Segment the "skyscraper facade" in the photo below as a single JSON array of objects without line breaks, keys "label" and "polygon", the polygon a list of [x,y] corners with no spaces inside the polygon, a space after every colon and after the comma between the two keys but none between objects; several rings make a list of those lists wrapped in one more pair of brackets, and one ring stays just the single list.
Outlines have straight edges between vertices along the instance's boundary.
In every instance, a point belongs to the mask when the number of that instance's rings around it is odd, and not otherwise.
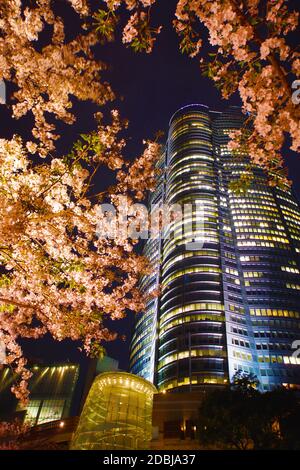
[{"label": "skyscraper facade", "polygon": [[[152,211],[163,205],[192,206],[188,222],[188,229],[182,230],[182,220],[175,219],[156,237],[147,239],[144,251],[153,264],[153,273],[141,279],[141,288],[147,295],[159,287],[159,296],[149,296],[145,311],[138,316],[131,346],[131,372],[155,383],[159,390],[187,390],[226,384],[238,370],[257,375],[262,390],[268,390],[277,385],[300,386],[300,355],[297,351],[300,344],[300,211],[298,203],[290,187],[284,183],[277,187],[268,185],[268,176],[258,167],[250,168],[247,153],[234,154],[228,149],[229,133],[244,126],[244,117],[237,107],[224,112],[215,112],[203,105],[194,104],[181,108],[171,117],[167,144],[158,166],[160,170],[156,189],[150,198],[149,207]],[[231,185],[242,176],[249,176],[250,184],[246,192],[235,191]]]}]

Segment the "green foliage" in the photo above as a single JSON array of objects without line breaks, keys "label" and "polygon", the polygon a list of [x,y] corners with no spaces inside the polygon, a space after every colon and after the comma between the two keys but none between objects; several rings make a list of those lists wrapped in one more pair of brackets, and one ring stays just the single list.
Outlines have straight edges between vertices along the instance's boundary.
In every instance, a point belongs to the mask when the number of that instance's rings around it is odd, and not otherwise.
[{"label": "green foliage", "polygon": [[109,11],[100,9],[93,15],[94,22],[94,26],[95,30],[99,35],[100,37],[109,41],[114,40],[114,36],[116,27],[118,22],[118,18],[114,12],[110,10]]},{"label": "green foliage", "polygon": [[215,390],[207,394],[201,403],[199,411],[199,438],[202,445],[217,447],[221,449],[230,449],[234,448],[239,450],[252,449],[262,450],[267,449],[300,449],[300,437],[299,433],[300,407],[299,395],[295,392],[281,387],[265,393],[258,392],[258,380],[253,374],[246,375],[239,372],[234,376],[232,386],[224,389]]},{"label": "green foliage", "polygon": [[105,148],[99,136],[96,131],[94,131],[87,134],[81,134],[79,139],[75,142],[70,153],[63,157],[63,161],[70,167],[74,165],[80,166],[79,161],[89,164],[93,164],[93,156],[102,154]]},{"label": "green foliage", "polygon": [[130,44],[130,45],[134,52],[143,52],[147,51],[149,44],[149,39],[147,35],[143,35],[145,36],[136,37],[134,38]]},{"label": "green foliage", "polygon": [[130,47],[132,48],[134,52],[148,52],[152,49],[153,41],[154,41],[153,34],[157,32],[157,30],[150,27],[149,22],[147,18],[143,20],[141,18],[138,25],[138,35],[132,39],[130,43]]},{"label": "green foliage", "polygon": [[90,355],[91,357],[101,359],[107,355],[105,348],[98,342],[94,341],[91,345],[91,350]]},{"label": "green foliage", "polygon": [[2,303],[0,306],[0,312],[3,312],[12,313],[15,309],[16,308],[15,305],[7,303]]},{"label": "green foliage", "polygon": [[58,274],[66,272],[81,272],[85,268],[84,263],[79,260],[62,260],[64,259],[57,261],[53,261],[52,266],[53,274]]},{"label": "green foliage", "polygon": [[5,287],[9,285],[10,285],[11,281],[10,276],[9,278],[6,274],[2,274],[0,277],[0,287]]},{"label": "green foliage", "polygon": [[200,443],[205,446],[215,446],[221,449],[233,448],[243,450],[251,446],[251,439],[247,425],[247,414],[243,406],[244,400],[244,394],[238,391],[234,392],[227,388],[224,390],[216,390],[207,394],[200,406],[199,415],[199,423],[198,427],[199,433]]},{"label": "green foliage", "polygon": [[193,28],[189,26],[187,26],[181,34],[182,38],[179,45],[180,51],[182,54],[186,54],[190,55],[194,53],[196,50],[197,43],[198,39],[198,34],[194,32]]},{"label": "green foliage", "polygon": [[248,374],[246,374],[240,370],[236,372],[232,378],[232,388],[235,390],[246,393],[256,391],[259,384],[259,382],[256,375],[252,373]]}]

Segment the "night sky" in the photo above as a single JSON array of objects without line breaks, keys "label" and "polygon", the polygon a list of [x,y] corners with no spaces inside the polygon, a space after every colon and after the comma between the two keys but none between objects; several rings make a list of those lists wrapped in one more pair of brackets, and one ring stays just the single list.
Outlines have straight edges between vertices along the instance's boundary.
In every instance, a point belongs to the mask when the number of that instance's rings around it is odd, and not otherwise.
[{"label": "night sky", "polygon": [[[109,106],[119,108],[123,117],[127,117],[130,122],[127,138],[128,142],[126,154],[129,159],[141,153],[143,139],[153,137],[159,129],[167,132],[169,119],[178,108],[191,103],[202,103],[216,110],[224,110],[229,105],[240,105],[241,102],[237,94],[228,101],[222,100],[220,94],[210,79],[201,76],[198,60],[189,58],[178,51],[178,38],[172,27],[172,21],[177,0],[159,0],[159,7],[153,10],[153,21],[155,25],[163,24],[163,30],[159,36],[152,54],[137,54],[123,45],[119,35],[114,43],[95,47],[95,57],[109,64],[111,69],[104,76],[111,84],[118,97],[117,101]],[[77,346],[68,341],[56,343],[49,339],[32,342],[26,341],[25,349],[32,358],[44,360],[78,360],[80,357]],[[95,125],[93,118],[96,107],[88,103],[73,103],[78,121],[72,126],[61,126],[62,137],[58,143],[58,152],[67,152],[78,134],[94,129]],[[121,369],[128,369],[128,344],[132,331],[134,315],[130,313],[127,319],[113,322],[112,327],[128,337],[126,343],[119,340],[107,345],[108,354],[119,360]],[[19,133],[25,137],[29,136],[25,130],[30,120],[12,121],[7,109],[0,107],[1,136],[9,137],[14,133]],[[287,150],[285,154],[291,177],[295,184],[296,194],[300,194],[299,156]],[[71,35],[76,25],[76,16],[63,3],[63,14],[68,16],[68,27]],[[94,5],[100,5],[100,0],[92,0]],[[100,173],[96,184],[102,185]],[[291,1],[295,8],[297,2]],[[206,37],[205,29],[202,34]]]}]

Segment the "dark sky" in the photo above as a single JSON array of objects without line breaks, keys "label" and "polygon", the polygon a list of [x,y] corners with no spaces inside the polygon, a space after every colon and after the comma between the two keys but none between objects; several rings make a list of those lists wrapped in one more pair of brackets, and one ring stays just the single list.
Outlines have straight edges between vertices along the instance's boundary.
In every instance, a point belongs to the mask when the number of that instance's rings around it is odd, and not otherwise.
[{"label": "dark sky", "polygon": [[[229,105],[241,105],[240,99],[237,94],[229,101],[222,100],[219,92],[215,87],[212,81],[201,76],[198,59],[191,59],[179,52],[177,35],[173,29],[171,22],[174,16],[175,6],[178,0],[160,0],[158,8],[154,9],[153,20],[155,25],[163,24],[163,30],[156,43],[152,54],[136,54],[131,50],[122,45],[119,36],[115,42],[104,46],[97,46],[95,52],[97,58],[109,64],[111,69],[106,73],[106,77],[118,95],[123,97],[122,101],[118,99],[113,105],[119,108],[123,116],[130,120],[128,147],[126,153],[129,158],[139,154],[142,148],[141,143],[143,139],[153,137],[158,129],[167,132],[170,117],[179,107],[192,103],[202,103],[216,110],[223,110]],[[58,147],[61,151],[67,151],[80,132],[86,132],[94,128],[93,114],[96,108],[90,104],[80,104],[76,103],[74,108],[78,119],[74,126],[62,126],[63,136]],[[41,341],[37,341],[26,348],[33,357],[56,360],[63,360],[67,358],[74,360],[79,357],[75,346],[68,341],[58,344],[49,339]],[[0,118],[2,125],[1,134],[7,136],[12,133],[19,132],[25,135],[24,130],[29,121],[18,122],[10,120],[8,112],[0,108]],[[108,353],[120,361],[120,367],[126,369],[128,365],[128,342],[117,341],[107,346]],[[299,157],[288,150],[286,155],[291,177],[294,181],[296,191],[300,193]],[[113,327],[126,334],[130,339],[133,323],[133,315],[129,315],[128,319],[112,323]],[[74,17],[68,9],[68,26],[72,32]],[[93,4],[99,5],[99,0],[93,0]],[[99,182],[101,186],[101,175],[99,175]],[[206,35],[204,28],[202,33]]]}]

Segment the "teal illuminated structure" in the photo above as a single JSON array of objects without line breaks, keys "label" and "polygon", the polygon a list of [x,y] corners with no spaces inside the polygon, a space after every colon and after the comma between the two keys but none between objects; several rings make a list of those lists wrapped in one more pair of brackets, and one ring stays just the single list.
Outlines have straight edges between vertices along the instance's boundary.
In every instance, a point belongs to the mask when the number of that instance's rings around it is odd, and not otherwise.
[{"label": "teal illuminated structure", "polygon": [[[161,237],[147,240],[144,252],[158,268],[151,275],[141,278],[141,287],[147,293],[161,285],[160,297],[148,301],[145,312],[138,317],[131,345],[131,371],[153,382],[161,390],[191,390],[227,384],[237,370],[255,374],[259,379],[261,389],[266,391],[279,384],[295,387],[300,387],[300,359],[293,355],[295,342],[300,339],[300,214],[299,205],[289,186],[283,184],[276,188],[268,185],[266,176],[260,168],[253,167],[253,179],[247,192],[236,194],[229,183],[236,181],[243,175],[250,176],[248,154],[233,155],[228,148],[230,131],[242,128],[245,119],[237,107],[224,112],[215,112],[203,105],[196,104],[181,108],[171,118],[167,144],[159,165],[162,170],[156,188],[150,199],[150,205],[193,204],[193,228],[202,216],[202,232],[181,232],[179,222],[172,222],[169,239]],[[204,244],[197,250],[189,249],[188,244],[197,240],[204,239]],[[200,203],[202,210],[197,212]]]}]

